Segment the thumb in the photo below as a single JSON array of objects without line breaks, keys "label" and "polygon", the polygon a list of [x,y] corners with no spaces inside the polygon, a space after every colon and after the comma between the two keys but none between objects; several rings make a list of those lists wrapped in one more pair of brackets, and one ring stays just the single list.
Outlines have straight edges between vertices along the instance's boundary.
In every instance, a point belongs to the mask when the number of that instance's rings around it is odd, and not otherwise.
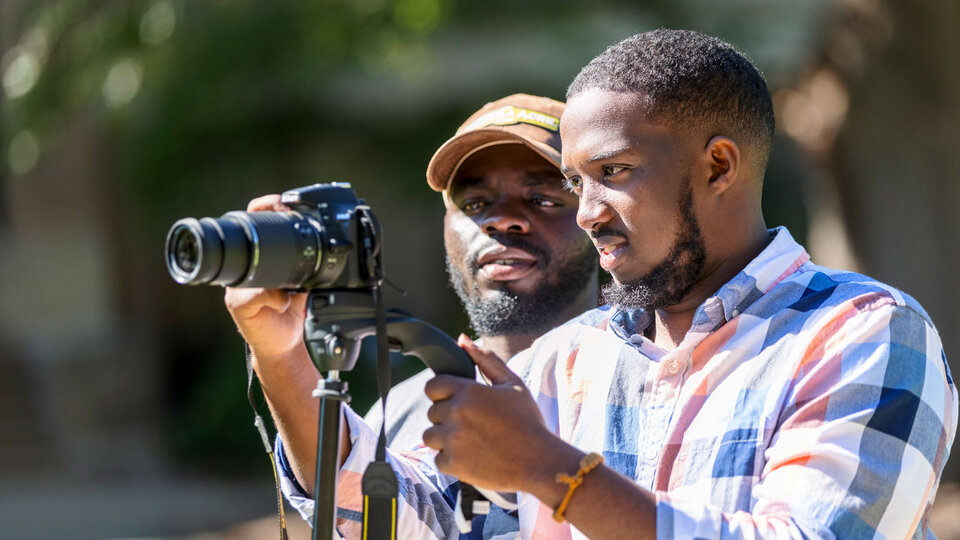
[{"label": "thumb", "polygon": [[490,381],[492,385],[509,384],[518,384],[523,385],[521,379],[507,367],[506,363],[495,354],[479,346],[471,339],[464,334],[460,334],[457,343],[471,358],[477,366],[482,374]]}]

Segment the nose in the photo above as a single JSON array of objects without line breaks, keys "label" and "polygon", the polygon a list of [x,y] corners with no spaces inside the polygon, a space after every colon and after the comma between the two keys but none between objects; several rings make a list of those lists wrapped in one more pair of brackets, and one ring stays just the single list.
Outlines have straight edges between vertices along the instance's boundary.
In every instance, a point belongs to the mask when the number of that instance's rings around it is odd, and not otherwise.
[{"label": "nose", "polygon": [[530,231],[530,222],[524,211],[515,204],[509,201],[497,201],[490,205],[482,219],[481,226],[484,231],[488,234],[499,233],[528,234]]},{"label": "nose", "polygon": [[576,218],[579,227],[588,232],[592,231],[600,225],[608,222],[612,219],[613,214],[604,197],[602,188],[595,183],[585,180],[582,185],[577,214]]}]

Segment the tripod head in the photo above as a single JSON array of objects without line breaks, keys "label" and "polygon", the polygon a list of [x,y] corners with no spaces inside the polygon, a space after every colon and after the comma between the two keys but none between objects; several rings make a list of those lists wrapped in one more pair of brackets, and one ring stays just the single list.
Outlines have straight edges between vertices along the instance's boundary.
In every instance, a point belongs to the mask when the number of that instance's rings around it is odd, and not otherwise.
[{"label": "tripod head", "polygon": [[[304,324],[304,342],[310,356],[318,370],[329,373],[328,377],[319,381],[313,396],[321,399],[321,416],[318,427],[318,463],[316,481],[317,490],[313,532],[330,531],[334,520],[336,477],[338,465],[339,403],[350,401],[345,384],[339,380],[339,372],[352,370],[358,358],[362,339],[371,335],[378,336],[378,385],[383,401],[389,389],[389,374],[385,380],[383,371],[389,372],[389,361],[386,357],[386,344],[393,350],[418,357],[437,374],[449,374],[474,379],[474,362],[447,334],[427,323],[399,310],[382,311],[378,296],[381,292],[374,288],[352,288],[348,289],[317,289],[309,293]],[[364,519],[365,538],[392,538],[395,533],[396,477],[385,460],[386,439],[382,428],[376,461],[370,464],[362,480],[366,511],[375,515]],[[470,485],[461,483],[457,507],[457,522],[462,532],[469,532],[474,514],[489,512],[489,503]],[[394,521],[383,517],[392,513]]]},{"label": "tripod head", "polygon": [[[372,289],[313,290],[308,297],[306,318],[304,324],[304,341],[313,362],[321,372],[331,370],[352,371],[358,357],[362,338],[376,334],[376,304]],[[392,309],[386,312],[386,330],[391,350],[418,357],[437,374],[450,374],[470,378],[474,378],[474,363],[464,351],[446,334],[434,326],[399,310]]]}]

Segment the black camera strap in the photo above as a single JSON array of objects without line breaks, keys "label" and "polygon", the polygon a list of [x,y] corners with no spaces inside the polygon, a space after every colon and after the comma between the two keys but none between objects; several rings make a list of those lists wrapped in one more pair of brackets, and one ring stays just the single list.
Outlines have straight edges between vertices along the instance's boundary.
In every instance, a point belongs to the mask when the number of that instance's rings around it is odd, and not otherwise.
[{"label": "black camera strap", "polygon": [[361,485],[364,505],[363,512],[363,540],[395,540],[397,532],[397,511],[398,483],[393,470],[386,461],[386,403],[391,384],[391,369],[385,311],[383,303],[381,286],[379,283],[374,289],[376,311],[377,385],[382,408],[382,420],[376,452],[376,460],[370,463],[364,473]]},{"label": "black camera strap", "polygon": [[254,424],[260,435],[266,452],[270,460],[274,477],[276,490],[278,515],[280,530],[280,540],[289,540],[285,521],[283,499],[279,481],[279,477],[273,448],[266,430],[265,424],[257,408],[253,393],[253,381],[256,376],[252,364],[252,354],[248,344],[244,342],[247,373],[248,377],[247,390],[247,396],[255,417]]}]

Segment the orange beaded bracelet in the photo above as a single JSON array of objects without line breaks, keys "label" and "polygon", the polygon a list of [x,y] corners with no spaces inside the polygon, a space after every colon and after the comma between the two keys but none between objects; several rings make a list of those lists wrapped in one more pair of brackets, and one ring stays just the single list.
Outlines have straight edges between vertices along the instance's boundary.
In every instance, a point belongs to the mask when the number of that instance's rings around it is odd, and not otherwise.
[{"label": "orange beaded bracelet", "polygon": [[571,499],[574,492],[582,483],[585,475],[604,462],[604,458],[599,453],[593,452],[586,455],[580,460],[579,469],[576,474],[572,476],[562,473],[557,473],[556,478],[557,482],[569,484],[568,491],[559,505],[553,514],[553,519],[557,522],[563,522],[565,510]]}]

